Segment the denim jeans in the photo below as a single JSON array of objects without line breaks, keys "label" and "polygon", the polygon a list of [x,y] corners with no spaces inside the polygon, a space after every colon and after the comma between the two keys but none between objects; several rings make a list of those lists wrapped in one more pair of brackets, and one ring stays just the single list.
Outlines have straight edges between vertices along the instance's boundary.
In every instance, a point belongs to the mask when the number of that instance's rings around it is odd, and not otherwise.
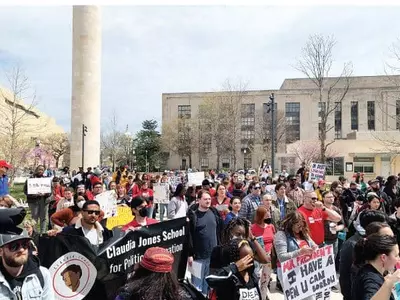
[{"label": "denim jeans", "polygon": [[210,258],[206,258],[208,259],[199,259],[195,260],[196,262],[201,263],[202,266],[201,271],[201,278],[194,277],[192,274],[191,278],[192,284],[200,291],[201,291],[203,295],[207,295],[208,293],[208,285],[205,278],[209,275],[210,270],[209,265],[210,267]]},{"label": "denim jeans", "polygon": [[153,203],[153,206],[149,207],[147,207],[147,216],[148,218],[152,218],[153,217],[154,205]]},{"label": "denim jeans", "polygon": [[167,212],[168,204],[164,204],[160,203],[159,205],[160,221],[162,222],[164,219],[164,215],[168,213]]},{"label": "denim jeans", "polygon": [[47,199],[43,197],[38,200],[37,201],[28,203],[29,209],[30,207],[32,219],[36,221],[38,225],[40,220],[40,229],[39,233],[42,234],[47,233],[48,229],[48,222],[49,218],[48,217],[49,203]]}]

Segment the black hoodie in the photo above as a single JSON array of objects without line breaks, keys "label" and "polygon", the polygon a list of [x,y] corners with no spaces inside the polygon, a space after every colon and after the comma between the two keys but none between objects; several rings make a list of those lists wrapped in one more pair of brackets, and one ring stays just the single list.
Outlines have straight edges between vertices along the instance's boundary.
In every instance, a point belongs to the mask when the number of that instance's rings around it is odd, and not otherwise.
[{"label": "black hoodie", "polygon": [[39,259],[35,256],[31,255],[30,254],[27,262],[24,266],[22,271],[20,275],[16,277],[11,276],[6,270],[3,265],[3,263],[1,259],[0,262],[0,270],[3,275],[8,283],[9,283],[11,289],[16,295],[21,289],[23,284],[26,277],[32,274],[36,274],[36,275],[39,279],[42,287],[43,289],[44,283],[44,279],[42,274],[40,270],[40,264]]}]

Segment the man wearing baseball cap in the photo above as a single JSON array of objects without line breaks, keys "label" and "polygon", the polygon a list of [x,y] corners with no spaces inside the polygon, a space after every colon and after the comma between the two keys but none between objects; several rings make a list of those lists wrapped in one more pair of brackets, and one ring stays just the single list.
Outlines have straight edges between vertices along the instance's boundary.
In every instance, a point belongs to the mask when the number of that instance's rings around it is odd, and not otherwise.
[{"label": "man wearing baseball cap", "polygon": [[8,169],[12,168],[13,167],[4,160],[0,160],[0,197],[4,196],[9,194],[9,184],[8,186],[9,180],[7,173]]},{"label": "man wearing baseball cap", "polygon": [[22,229],[17,227],[24,219],[26,212],[22,207],[14,209],[0,210],[0,299],[27,300],[34,299],[49,300],[54,299],[54,293],[51,284],[51,278],[48,269],[40,266],[39,259],[35,256],[29,253],[29,249],[31,246],[31,238]]}]

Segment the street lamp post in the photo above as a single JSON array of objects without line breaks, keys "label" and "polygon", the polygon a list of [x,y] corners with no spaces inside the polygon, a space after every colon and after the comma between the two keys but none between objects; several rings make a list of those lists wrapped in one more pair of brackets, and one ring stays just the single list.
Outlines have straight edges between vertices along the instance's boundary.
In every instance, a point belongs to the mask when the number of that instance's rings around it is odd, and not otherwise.
[{"label": "street lamp post", "polygon": [[85,153],[84,154],[85,138],[86,134],[88,131],[87,126],[84,125],[86,124],[82,124],[82,166],[83,170],[85,168],[84,163],[84,155]]},{"label": "street lamp post", "polygon": [[276,140],[275,136],[276,134],[275,129],[276,131],[275,124],[275,100],[274,93],[270,93],[272,94],[269,96],[270,102],[268,103],[269,107],[270,105],[269,112],[271,112],[271,164],[272,178],[274,178],[275,172],[275,156]]},{"label": "street lamp post", "polygon": [[146,173],[150,172],[148,170],[148,160],[147,156],[148,152],[149,151],[145,150],[145,167]]},{"label": "street lamp post", "polygon": [[246,156],[247,150],[245,149],[243,150],[244,154],[244,167],[243,165],[244,169],[244,172],[246,172],[247,166],[247,161]]}]

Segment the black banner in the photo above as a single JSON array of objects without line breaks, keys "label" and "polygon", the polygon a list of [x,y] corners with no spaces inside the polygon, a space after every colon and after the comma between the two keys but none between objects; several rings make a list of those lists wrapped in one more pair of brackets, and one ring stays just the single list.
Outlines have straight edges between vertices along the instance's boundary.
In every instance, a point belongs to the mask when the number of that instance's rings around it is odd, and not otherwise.
[{"label": "black banner", "polygon": [[[115,299],[117,290],[125,283],[135,264],[140,261],[147,248],[158,246],[168,249],[173,254],[175,259],[173,269],[179,278],[184,278],[186,270],[187,254],[187,238],[188,230],[186,218],[181,218],[143,227],[134,231],[129,231],[126,234],[119,229],[114,230],[114,237],[97,249],[91,245],[87,239],[83,237],[66,235],[61,233],[55,237],[41,237],[39,245],[39,256],[42,265],[50,269],[51,272],[55,270],[54,265],[60,266],[67,265],[66,260],[57,264],[57,260],[61,257],[69,253],[73,257],[72,253],[78,253],[82,255],[93,264],[97,271],[97,276],[94,285],[84,299],[93,300],[104,299],[104,295],[107,294],[107,299]],[[68,299],[73,300],[82,299],[82,297],[69,296]],[[59,299],[65,299],[60,296]]]}]

